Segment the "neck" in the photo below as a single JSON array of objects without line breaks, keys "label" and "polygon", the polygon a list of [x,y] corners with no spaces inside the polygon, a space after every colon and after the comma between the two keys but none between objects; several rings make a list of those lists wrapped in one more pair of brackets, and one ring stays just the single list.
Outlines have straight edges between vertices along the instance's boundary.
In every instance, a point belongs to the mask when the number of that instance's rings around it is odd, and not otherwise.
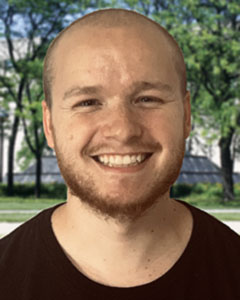
[{"label": "neck", "polygon": [[71,195],[69,195],[66,205],[63,208],[64,215],[66,216],[66,222],[70,227],[75,226],[76,234],[91,237],[94,239],[100,235],[105,239],[112,241],[128,242],[127,241],[133,242],[133,236],[135,241],[138,237],[150,232],[153,230],[161,231],[165,232],[165,231],[173,220],[172,217],[176,209],[176,201],[169,198],[167,194],[160,198],[159,198],[157,203],[146,211],[143,215],[134,221],[125,219],[126,220],[121,220],[108,217],[98,214],[77,198]]},{"label": "neck", "polygon": [[191,219],[190,212],[183,205],[172,199],[167,194],[163,197],[159,198],[157,204],[146,211],[144,215],[133,222],[129,222],[121,223],[113,219],[105,219],[93,212],[77,198],[72,196],[68,197],[67,203],[55,211],[52,218],[54,231],[56,236],[72,263],[81,270],[84,270],[84,265],[87,270],[109,270],[109,274],[120,274],[124,270],[133,269],[138,272],[142,267],[149,268],[159,260],[164,260],[165,264],[170,259],[173,254],[172,261],[178,258],[179,254],[185,247],[191,233]]}]

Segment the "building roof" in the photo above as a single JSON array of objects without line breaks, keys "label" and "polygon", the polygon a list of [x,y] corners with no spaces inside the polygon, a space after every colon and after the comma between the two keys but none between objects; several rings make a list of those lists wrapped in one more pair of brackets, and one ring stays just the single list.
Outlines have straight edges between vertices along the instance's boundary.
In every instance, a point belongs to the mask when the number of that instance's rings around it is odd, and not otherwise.
[{"label": "building roof", "polygon": [[[64,183],[64,181],[62,177],[58,166],[56,157],[53,155],[51,156],[46,156],[42,157],[42,175],[41,177],[42,183],[50,183],[55,182]],[[36,164],[34,163],[24,171],[20,173],[14,173],[14,181],[18,183],[26,183],[35,182],[36,166]]]},{"label": "building roof", "polygon": [[[177,183],[193,184],[198,183],[222,183],[222,180],[220,168],[217,166],[206,157],[204,156],[197,156],[186,153],[184,157],[183,163],[180,174],[176,182]],[[42,183],[49,183],[54,182],[65,183],[60,173],[59,166],[58,168],[57,160],[55,156],[47,156],[42,158]],[[20,183],[26,183],[35,182],[35,176],[36,164],[33,164],[23,172],[14,174],[14,181]],[[240,174],[235,172],[234,177],[234,183],[240,182]],[[4,181],[6,182],[6,176]]]},{"label": "building roof", "polygon": [[[221,170],[221,169],[206,157],[204,156],[197,156],[186,153],[184,157],[184,159],[180,174],[176,182],[177,183],[185,183],[189,184],[202,183],[222,183]],[[240,174],[238,173],[234,173],[233,177],[234,181],[234,183],[240,182]]]}]

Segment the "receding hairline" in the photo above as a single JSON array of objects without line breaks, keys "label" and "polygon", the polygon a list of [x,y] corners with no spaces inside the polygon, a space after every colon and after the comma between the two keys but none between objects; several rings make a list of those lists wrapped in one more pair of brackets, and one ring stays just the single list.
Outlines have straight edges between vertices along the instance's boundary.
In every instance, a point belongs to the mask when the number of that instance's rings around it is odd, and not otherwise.
[{"label": "receding hairline", "polygon": [[128,26],[134,24],[141,24],[145,21],[150,25],[152,25],[161,32],[171,45],[171,48],[175,55],[173,57],[175,61],[176,68],[178,73],[182,73],[184,78],[181,87],[182,93],[186,93],[186,73],[184,60],[182,52],[180,48],[174,38],[170,35],[166,29],[156,22],[152,20],[141,14],[134,11],[123,9],[117,9],[112,8],[108,9],[104,9],[95,11],[88,14],[78,19],[73,22],[67,27],[60,32],[57,36],[51,43],[48,49],[44,60],[43,81],[44,91],[45,95],[45,99],[48,98],[47,103],[51,108],[51,87],[53,79],[53,70],[54,60],[53,55],[60,41],[62,41],[65,35],[73,30],[80,28],[89,27],[113,28],[120,27]]}]

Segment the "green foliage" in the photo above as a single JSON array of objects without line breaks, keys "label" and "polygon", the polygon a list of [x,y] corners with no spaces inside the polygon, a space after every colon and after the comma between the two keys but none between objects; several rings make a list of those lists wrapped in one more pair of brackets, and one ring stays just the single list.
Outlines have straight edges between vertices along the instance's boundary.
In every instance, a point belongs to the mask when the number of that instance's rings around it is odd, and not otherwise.
[{"label": "green foliage", "polygon": [[207,198],[205,199],[221,199],[223,196],[222,185],[217,183],[218,184],[204,183],[200,183],[196,184],[192,184],[194,185],[188,184],[175,184],[173,187],[173,194],[171,194],[175,197],[183,197],[191,195],[193,198],[194,196],[195,195],[205,195],[203,196]]},{"label": "green foliage", "polygon": [[[222,152],[221,159],[221,164],[226,166],[222,169],[223,173],[232,173],[231,164],[225,163],[232,160],[232,147],[236,152],[236,145],[231,145],[232,135],[239,134],[240,122],[240,105],[239,101],[240,89],[240,9],[239,0],[225,1],[227,0],[208,0],[204,1],[194,0],[176,0],[172,1],[151,1],[152,8],[149,16],[168,30],[177,41],[183,51],[187,69],[188,84],[192,97],[192,122],[196,129],[204,127],[202,133],[207,145],[211,145],[217,139]],[[231,180],[224,181],[225,200],[232,200],[232,184]],[[138,11],[141,12],[143,7],[148,5],[148,1],[138,1]],[[225,141],[231,141],[228,145]]]},{"label": "green foliage", "polygon": [[[219,206],[226,206],[231,205],[223,202],[223,189],[222,184],[216,183],[217,184],[205,183],[200,183],[191,185],[187,184],[177,184],[173,185],[171,193],[171,197],[184,200],[194,205],[206,207],[215,205]],[[234,185],[235,193],[236,196],[234,201],[231,204],[233,206],[240,207],[240,183]]]},{"label": "green foliage", "polygon": [[218,183],[217,184],[205,183],[206,184],[200,183],[193,186],[192,194],[198,195],[200,194],[204,194],[204,196],[208,199],[214,198],[216,199],[220,199],[224,196],[223,195],[222,185]]},{"label": "green foliage", "polygon": [[183,197],[191,194],[192,190],[192,185],[188,184],[176,184],[174,185],[173,185],[171,193],[172,193],[171,196],[174,197]]},{"label": "green foliage", "polygon": [[[49,184],[42,184],[41,194],[41,198],[58,199],[66,199],[66,193],[67,189],[65,184],[56,183],[53,183]],[[30,198],[34,197],[35,192],[35,184],[31,183],[27,184],[16,184],[15,183],[13,196],[23,197],[24,198]],[[7,195],[7,188],[6,184],[0,184],[0,197],[8,196]]]},{"label": "green foliage", "polygon": [[[240,91],[239,75],[240,65],[240,37],[239,22],[240,8],[238,0],[227,1],[223,0],[208,0],[204,1],[194,0],[155,1],[145,0],[112,1],[112,6],[110,1],[95,1],[51,0],[47,1],[35,0],[2,0],[0,4],[0,35],[13,41],[16,37],[21,38],[27,38],[28,42],[27,52],[19,59],[11,59],[7,62],[0,62],[1,75],[0,80],[0,89],[1,105],[8,109],[11,103],[16,103],[15,115],[21,117],[25,130],[26,141],[18,154],[18,160],[22,168],[28,165],[35,155],[41,155],[45,146],[41,120],[41,106],[42,94],[41,79],[43,60],[47,47],[56,34],[72,21],[87,11],[110,6],[114,7],[131,8],[152,18],[167,28],[179,43],[184,53],[187,68],[188,82],[192,95],[192,108],[193,122],[204,127],[203,135],[206,139],[207,143],[211,144],[214,140],[227,135],[230,128],[234,128],[239,135],[240,129],[238,122],[240,111],[239,99]],[[9,6],[14,20],[9,18],[8,25],[3,22],[7,15]],[[20,20],[24,26],[15,26]],[[25,88],[20,89],[22,83]],[[7,32],[5,27],[9,26]],[[6,75],[10,72],[11,76]]]},{"label": "green foliage", "polygon": [[27,169],[33,160],[33,154],[30,150],[28,146],[25,141],[24,139],[22,142],[21,148],[17,153],[16,157],[16,161],[21,171],[23,171]]},{"label": "green foliage", "polygon": [[[4,41],[8,41],[4,50],[7,54],[9,59],[0,62],[0,105],[11,112],[11,114],[15,119],[20,118],[24,129],[24,134],[25,140],[22,144],[22,148],[17,154],[17,159],[22,169],[35,159],[40,157],[46,148],[46,143],[43,131],[42,120],[41,101],[43,100],[42,79],[43,61],[48,47],[53,38],[65,27],[85,12],[90,9],[105,7],[108,3],[104,1],[95,1],[87,0],[83,1],[63,0],[51,0],[47,1],[37,0],[2,0],[0,3],[0,35]],[[13,137],[18,128],[13,126],[14,122],[12,117],[8,125]],[[8,172],[13,173],[13,167]],[[13,105],[14,104],[15,109],[10,109]]]},{"label": "green foliage", "polygon": [[209,0],[205,1],[193,0],[186,0],[176,1],[123,1],[130,8],[146,14],[146,8],[152,12],[147,15],[163,26],[172,34],[179,44],[183,51],[187,70],[188,83],[192,96],[192,109],[193,123],[205,128],[203,137],[207,137],[208,143],[227,135],[230,127],[236,129],[240,127],[237,120],[240,115],[240,104],[236,101],[240,94],[240,58],[240,27],[239,23],[240,13],[240,6],[238,0],[228,1]]}]

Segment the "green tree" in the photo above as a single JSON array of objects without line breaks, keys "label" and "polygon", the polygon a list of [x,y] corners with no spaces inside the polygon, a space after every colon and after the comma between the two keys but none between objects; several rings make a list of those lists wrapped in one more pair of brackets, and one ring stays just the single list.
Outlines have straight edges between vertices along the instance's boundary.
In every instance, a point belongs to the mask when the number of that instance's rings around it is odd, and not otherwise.
[{"label": "green tree", "polygon": [[234,198],[233,177],[233,161],[234,157],[231,149],[234,137],[239,134],[240,122],[240,86],[239,82],[240,72],[240,9],[239,0],[186,0],[176,1],[156,0],[134,1],[124,1],[127,6],[147,15],[162,25],[173,35],[180,45],[183,51],[187,68],[188,82],[188,86],[192,95],[192,103],[193,123],[204,127],[204,132],[210,140],[218,139],[218,143],[220,148],[220,156],[224,193],[224,200],[229,201]]},{"label": "green tree", "polygon": [[234,136],[238,135],[240,126],[239,122],[240,114],[240,87],[239,83],[240,73],[240,6],[237,0],[229,1],[223,0],[219,1],[213,0],[203,1],[189,0],[181,2],[185,5],[181,7],[181,18],[182,26],[173,30],[183,49],[185,54],[188,71],[190,75],[189,81],[196,87],[200,87],[199,95],[194,99],[193,106],[194,119],[203,126],[212,140],[217,138],[220,149],[220,156],[224,193],[224,201],[234,200],[233,171],[234,156],[231,150]]},{"label": "green tree", "polygon": [[26,142],[37,163],[36,182],[36,197],[40,196],[41,176],[41,157],[46,143],[43,135],[42,124],[40,118],[40,103],[43,94],[41,84],[42,62],[48,46],[50,42],[65,26],[88,10],[95,8],[99,5],[104,6],[103,1],[79,1],[67,0],[63,1],[55,0],[44,1],[38,0],[2,0],[0,4],[0,34],[2,38],[2,44],[7,51],[7,57],[0,65],[0,73],[1,105],[10,109],[11,104],[14,104],[13,119],[11,125],[9,137],[8,160],[8,194],[12,195],[14,181],[13,179],[15,143],[18,131],[20,120],[22,120]]}]

